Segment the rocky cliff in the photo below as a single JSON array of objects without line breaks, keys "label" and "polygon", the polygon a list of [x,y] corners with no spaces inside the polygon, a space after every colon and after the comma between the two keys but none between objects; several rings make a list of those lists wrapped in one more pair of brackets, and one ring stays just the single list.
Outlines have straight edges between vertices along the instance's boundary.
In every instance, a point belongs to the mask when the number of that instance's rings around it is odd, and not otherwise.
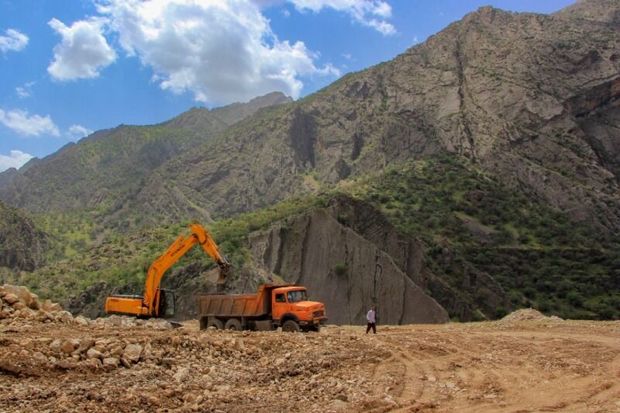
[{"label": "rocky cliff", "polygon": [[[447,312],[402,270],[391,256],[349,228],[341,224],[327,210],[319,209],[277,224],[269,230],[251,234],[249,240],[253,256],[270,271],[280,276],[286,281],[307,286],[313,299],[325,302],[330,322],[337,324],[365,324],[365,315],[370,305],[376,302],[381,323],[392,324],[421,323],[437,323],[449,321]],[[419,266],[416,271],[423,272],[423,267]]]},{"label": "rocky cliff", "polygon": [[[450,315],[461,320],[472,320],[479,316],[480,312],[488,317],[492,317],[497,307],[510,308],[510,304],[505,291],[491,275],[472,266],[464,268],[463,264],[452,263],[454,251],[447,247],[442,249],[443,271],[437,275],[429,267],[426,252],[428,246],[422,240],[403,234],[381,213],[373,206],[350,197],[338,196],[331,200],[328,210],[330,215],[390,256],[399,269],[409,277],[414,283],[422,288],[447,310]],[[464,274],[458,286],[451,285],[443,272],[451,266],[461,266],[455,270]],[[475,302],[474,296],[484,297]]]},{"label": "rocky cliff", "polygon": [[[206,145],[161,166],[157,180],[149,183],[138,198],[145,203],[157,184],[165,181],[164,203],[174,204],[181,197],[219,217],[254,209],[294,194],[314,191],[319,185],[329,185],[401,162],[444,151],[469,158],[500,177],[507,186],[528,191],[532,197],[543,199],[558,210],[567,211],[575,220],[588,222],[603,230],[620,228],[620,203],[618,181],[617,119],[620,73],[620,34],[613,19],[588,20],[588,15],[615,16],[619,8],[618,2],[584,1],[571,12],[548,15],[506,12],[485,6],[389,62],[346,76],[327,88],[300,101],[246,120]],[[200,218],[202,212],[195,207],[193,215]]]},{"label": "rocky cliff", "polygon": [[35,227],[34,223],[20,211],[6,206],[0,202],[0,267],[6,267],[17,270],[32,271],[44,262],[44,254],[48,246],[48,242],[47,235]]}]

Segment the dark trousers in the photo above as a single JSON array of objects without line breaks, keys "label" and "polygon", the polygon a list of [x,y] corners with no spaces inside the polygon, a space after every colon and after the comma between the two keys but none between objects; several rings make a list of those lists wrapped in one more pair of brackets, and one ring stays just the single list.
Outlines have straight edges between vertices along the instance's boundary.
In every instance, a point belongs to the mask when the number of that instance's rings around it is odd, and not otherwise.
[{"label": "dark trousers", "polygon": [[376,334],[376,323],[372,323],[368,322],[367,325],[366,333],[367,335],[372,327],[373,333],[374,334]]}]

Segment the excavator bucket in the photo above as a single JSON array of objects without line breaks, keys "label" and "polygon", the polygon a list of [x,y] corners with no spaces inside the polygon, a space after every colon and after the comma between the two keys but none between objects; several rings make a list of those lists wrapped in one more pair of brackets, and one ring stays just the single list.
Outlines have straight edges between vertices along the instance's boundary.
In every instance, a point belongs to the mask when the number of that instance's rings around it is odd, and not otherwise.
[{"label": "excavator bucket", "polygon": [[227,279],[230,274],[231,270],[230,271],[230,266],[226,265],[220,267],[219,277],[218,278],[216,282],[216,291],[219,293],[224,291],[225,284]]}]

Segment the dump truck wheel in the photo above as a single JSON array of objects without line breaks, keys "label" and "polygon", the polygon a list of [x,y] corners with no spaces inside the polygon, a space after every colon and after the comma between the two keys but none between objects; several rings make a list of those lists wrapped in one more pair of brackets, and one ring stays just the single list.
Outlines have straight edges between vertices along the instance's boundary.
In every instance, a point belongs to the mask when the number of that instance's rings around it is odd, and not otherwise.
[{"label": "dump truck wheel", "polygon": [[282,326],[282,331],[287,332],[298,332],[301,330],[299,325],[296,321],[292,320],[286,320]]},{"label": "dump truck wheel", "polygon": [[215,329],[219,330],[223,329],[223,324],[221,320],[217,319],[211,319],[207,324],[207,328],[210,327],[215,327]]},{"label": "dump truck wheel", "polygon": [[233,330],[238,331],[242,330],[242,326],[240,321],[239,320],[235,318],[230,318],[232,319],[227,320],[224,327],[227,330]]}]

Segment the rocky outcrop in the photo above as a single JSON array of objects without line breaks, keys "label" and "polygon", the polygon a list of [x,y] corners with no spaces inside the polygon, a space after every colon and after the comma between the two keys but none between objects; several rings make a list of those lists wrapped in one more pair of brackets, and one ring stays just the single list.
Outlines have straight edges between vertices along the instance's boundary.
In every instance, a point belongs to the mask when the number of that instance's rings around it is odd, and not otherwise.
[{"label": "rocky outcrop", "polygon": [[392,257],[351,229],[341,224],[326,209],[319,209],[277,224],[271,229],[251,234],[249,240],[253,256],[270,270],[287,281],[307,286],[312,297],[325,303],[330,323],[343,324],[364,324],[366,311],[376,301],[380,323],[393,324],[422,323],[440,323],[449,321],[447,312],[417,284],[401,270]]},{"label": "rocky outcrop", "polygon": [[31,271],[42,264],[44,261],[44,254],[48,247],[47,235],[35,227],[34,223],[20,211],[6,206],[0,202],[0,267],[7,267],[13,269]]},{"label": "rocky outcrop", "polygon": [[[470,321],[479,317],[481,313],[492,319],[498,307],[511,308],[510,303],[504,290],[492,276],[471,266],[456,260],[453,252],[447,245],[441,252],[442,268],[452,268],[452,272],[462,274],[459,285],[452,285],[443,274],[436,274],[428,268],[425,253],[426,246],[420,240],[403,235],[390,223],[386,217],[369,204],[344,196],[339,196],[332,199],[328,208],[329,213],[342,224],[350,228],[390,256],[398,267],[416,284],[425,290],[442,306],[447,310],[451,317],[455,317],[462,321]],[[482,298],[476,300],[471,298],[477,296]]]}]

